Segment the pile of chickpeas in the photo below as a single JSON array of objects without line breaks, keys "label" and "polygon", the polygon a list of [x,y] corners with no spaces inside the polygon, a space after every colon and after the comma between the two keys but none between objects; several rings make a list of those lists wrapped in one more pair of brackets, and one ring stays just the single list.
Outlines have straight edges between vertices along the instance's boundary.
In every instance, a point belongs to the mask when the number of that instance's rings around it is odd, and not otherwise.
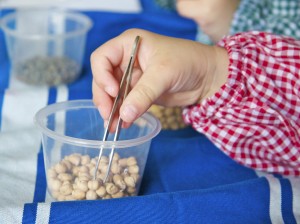
[{"label": "pile of chickpeas", "polygon": [[183,120],[182,115],[182,108],[180,107],[165,107],[157,105],[153,105],[149,108],[148,112],[152,113],[152,114],[160,120],[162,127],[162,129],[169,130],[176,130],[181,129],[186,127],[186,125]]},{"label": "pile of chickpeas", "polygon": [[139,167],[136,157],[127,157],[121,158],[116,152],[114,155],[109,175],[105,183],[103,182],[108,166],[108,157],[102,155],[97,172],[97,177],[94,181],[94,173],[98,157],[92,158],[88,155],[83,155],[75,153],[65,157],[58,163],[47,170],[47,176],[48,188],[52,196],[58,201],[81,200],[90,200],[103,199],[118,198],[130,196],[135,196],[137,193],[137,188],[140,182]]}]

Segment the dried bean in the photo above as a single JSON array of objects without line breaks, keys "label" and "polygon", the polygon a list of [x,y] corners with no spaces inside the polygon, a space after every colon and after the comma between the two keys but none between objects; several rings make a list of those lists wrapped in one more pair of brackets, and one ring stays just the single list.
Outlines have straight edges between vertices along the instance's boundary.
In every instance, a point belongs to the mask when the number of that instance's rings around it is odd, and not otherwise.
[{"label": "dried bean", "polygon": [[95,191],[91,190],[89,190],[86,194],[86,199],[89,200],[93,200],[97,199],[97,195]]},{"label": "dried bean", "polygon": [[105,184],[103,186],[103,180],[106,174],[108,159],[109,158],[103,156],[99,164],[99,170],[97,170],[97,179],[93,181],[94,170],[95,172],[95,163],[97,162],[97,158],[90,158],[88,155],[72,154],[67,156],[60,162],[51,167],[47,172],[48,183],[50,192],[54,198],[60,201],[65,200],[82,200],[86,199],[88,200],[103,199],[125,197],[131,195],[136,195],[137,191],[136,186],[140,180],[138,163],[135,157],[121,158],[119,154],[115,154],[109,175]]},{"label": "dried bean", "polygon": [[90,180],[88,183],[88,188],[91,190],[97,190],[99,188],[100,184],[101,183],[97,180]]},{"label": "dried bean", "polygon": [[100,197],[104,197],[106,193],[106,190],[104,186],[100,186],[96,191],[97,195]]},{"label": "dried bean", "polygon": [[180,107],[164,107],[156,105],[152,105],[149,109],[148,111],[158,118],[160,120],[162,127],[162,129],[176,130],[179,129],[187,127],[183,120],[182,115],[182,108]]},{"label": "dried bean", "polygon": [[76,189],[72,191],[72,197],[76,199],[81,200],[85,198],[85,192],[79,189]]},{"label": "dried bean", "polygon": [[47,85],[52,86],[62,84],[69,83],[73,81],[78,77],[80,70],[79,64],[69,58],[65,57],[57,57],[59,56],[51,57],[47,57],[37,56],[30,59],[20,62],[15,65],[15,69],[16,77],[21,80],[29,84],[38,85]]}]

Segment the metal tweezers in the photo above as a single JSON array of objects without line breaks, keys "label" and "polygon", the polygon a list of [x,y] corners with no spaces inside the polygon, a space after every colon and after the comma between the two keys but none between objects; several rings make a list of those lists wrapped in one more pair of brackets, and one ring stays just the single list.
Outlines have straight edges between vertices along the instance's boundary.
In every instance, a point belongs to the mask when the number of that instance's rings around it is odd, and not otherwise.
[{"label": "metal tweezers", "polygon": [[[119,101],[122,97],[122,103],[126,97],[128,93],[132,75],[133,67],[135,60],[140,40],[140,36],[136,36],[132,49],[129,62],[121,80],[120,85],[119,91],[114,101],[114,103],[110,114],[109,117],[107,125],[105,129],[103,137],[102,142],[106,141],[109,134],[109,131],[111,127],[115,112],[119,105]],[[109,157],[109,161],[105,176],[103,180],[104,184],[105,183],[108,177],[111,167],[115,149],[115,148],[114,144],[111,148],[111,149]],[[122,124],[122,120],[119,115],[115,132],[113,141],[117,141],[119,136],[120,131]],[[100,161],[103,154],[104,145],[101,145],[97,162],[95,168],[94,177],[95,181],[97,177],[97,173]]]}]

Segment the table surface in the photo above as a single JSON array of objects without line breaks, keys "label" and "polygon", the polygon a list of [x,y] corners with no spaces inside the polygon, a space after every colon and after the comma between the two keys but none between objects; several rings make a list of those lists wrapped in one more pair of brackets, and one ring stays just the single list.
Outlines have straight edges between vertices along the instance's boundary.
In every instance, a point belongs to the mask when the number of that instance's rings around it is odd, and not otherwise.
[{"label": "table surface", "polygon": [[[83,71],[80,78],[72,84],[53,87],[35,87],[17,83],[10,75],[10,66],[4,42],[4,35],[0,31],[0,193],[0,223],[88,223],[92,222],[111,223],[296,223],[300,223],[300,179],[258,172],[242,166],[234,162],[213,145],[205,136],[189,128],[176,131],[163,131],[153,140],[149,154],[140,191],[138,196],[118,199],[86,201],[53,202],[46,191],[46,183],[40,133],[33,124],[33,117],[37,110],[49,104],[66,100],[83,99],[92,99],[91,86],[92,77],[89,60],[90,53],[104,42],[117,35],[129,28],[141,28],[166,35],[194,40],[197,30],[196,26],[192,21],[182,18],[174,12],[164,10],[159,8],[151,1],[141,1],[142,11],[133,13],[102,11],[81,11],[92,19],[94,24],[87,37]],[[3,14],[10,13],[7,9]]]}]

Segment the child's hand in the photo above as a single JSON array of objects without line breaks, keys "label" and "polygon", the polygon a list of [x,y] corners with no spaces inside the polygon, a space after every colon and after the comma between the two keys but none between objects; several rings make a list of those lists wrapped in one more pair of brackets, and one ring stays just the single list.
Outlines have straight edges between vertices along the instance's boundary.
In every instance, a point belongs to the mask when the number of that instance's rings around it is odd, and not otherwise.
[{"label": "child's hand", "polygon": [[132,29],[111,40],[104,44],[94,51],[91,57],[91,63],[93,75],[93,99],[95,104],[99,109],[104,120],[107,120],[113,104],[113,99],[117,94],[119,87],[119,82],[127,65],[135,37],[139,35],[141,38],[132,77],[132,89],[123,103],[120,111],[122,119],[128,124],[132,122],[146,111],[154,102],[166,106],[184,106],[196,103],[211,93],[211,84],[214,76],[218,75],[217,82],[218,88],[226,81],[228,58],[226,50],[215,46],[207,46],[197,42],[163,36],[142,30]]},{"label": "child's hand", "polygon": [[234,14],[239,4],[240,0],[177,0],[177,7],[178,13],[185,17],[192,19],[201,27],[201,30],[209,36],[213,42],[218,42],[223,36],[228,34],[233,17]]}]

